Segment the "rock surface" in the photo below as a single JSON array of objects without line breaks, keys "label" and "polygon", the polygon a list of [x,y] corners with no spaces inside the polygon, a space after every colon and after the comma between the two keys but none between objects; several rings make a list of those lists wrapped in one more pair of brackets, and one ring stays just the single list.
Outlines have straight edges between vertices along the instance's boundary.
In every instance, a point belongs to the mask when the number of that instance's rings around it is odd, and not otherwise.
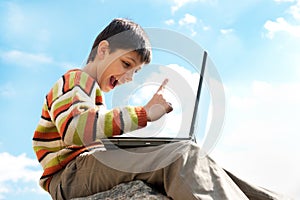
[{"label": "rock surface", "polygon": [[132,182],[124,183],[120,184],[114,187],[110,190],[98,193],[87,197],[78,198],[72,199],[75,200],[98,200],[102,199],[109,200],[138,200],[142,199],[151,200],[168,200],[170,199],[158,192],[154,189],[147,185],[142,181],[137,180]]}]

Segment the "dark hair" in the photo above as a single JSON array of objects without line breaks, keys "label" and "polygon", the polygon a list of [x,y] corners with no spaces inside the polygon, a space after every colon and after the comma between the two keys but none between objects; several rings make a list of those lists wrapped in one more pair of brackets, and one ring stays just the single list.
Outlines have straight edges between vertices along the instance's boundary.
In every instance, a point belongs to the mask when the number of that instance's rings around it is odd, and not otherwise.
[{"label": "dark hair", "polygon": [[99,34],[95,40],[88,58],[87,63],[94,60],[95,58],[99,43],[104,40],[107,40],[109,43],[109,49],[110,53],[111,53],[118,49],[130,50],[131,49],[136,52],[137,52],[142,62],[146,63],[146,64],[150,63],[151,59],[151,50],[150,43],[148,37],[142,27],[134,22],[129,20],[120,18],[116,18]]}]

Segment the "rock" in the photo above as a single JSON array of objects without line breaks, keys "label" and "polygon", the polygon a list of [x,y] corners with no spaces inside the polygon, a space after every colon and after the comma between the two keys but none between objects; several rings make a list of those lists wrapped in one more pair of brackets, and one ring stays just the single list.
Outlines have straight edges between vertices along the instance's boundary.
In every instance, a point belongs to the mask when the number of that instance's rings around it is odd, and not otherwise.
[{"label": "rock", "polygon": [[154,189],[147,185],[142,181],[138,180],[134,181],[133,181],[126,183],[122,183],[114,187],[110,190],[102,192],[86,197],[76,198],[72,200],[98,200],[102,199],[109,200],[116,200],[114,199],[121,200],[138,200],[142,199],[151,200],[169,200],[169,198],[160,193]]}]

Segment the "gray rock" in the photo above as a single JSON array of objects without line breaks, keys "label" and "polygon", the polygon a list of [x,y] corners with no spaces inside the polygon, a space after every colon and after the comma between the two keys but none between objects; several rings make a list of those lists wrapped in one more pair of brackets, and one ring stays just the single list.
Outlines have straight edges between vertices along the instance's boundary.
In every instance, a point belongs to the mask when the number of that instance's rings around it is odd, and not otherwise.
[{"label": "gray rock", "polygon": [[86,197],[76,198],[72,200],[98,200],[102,199],[109,200],[138,200],[142,199],[149,200],[169,200],[169,198],[160,193],[154,189],[147,185],[142,181],[136,180],[137,181],[133,181],[126,183],[122,183],[114,187],[110,190],[102,192]]}]

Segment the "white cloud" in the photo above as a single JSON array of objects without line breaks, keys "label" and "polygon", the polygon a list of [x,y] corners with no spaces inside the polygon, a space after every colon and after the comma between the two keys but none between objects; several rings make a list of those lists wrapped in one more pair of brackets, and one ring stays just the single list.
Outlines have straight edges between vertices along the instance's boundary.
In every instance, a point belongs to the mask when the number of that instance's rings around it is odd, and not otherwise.
[{"label": "white cloud", "polygon": [[176,12],[177,10],[183,6],[188,3],[195,2],[199,1],[197,0],[173,0],[175,5],[174,4],[171,8],[172,13]]},{"label": "white cloud", "polygon": [[188,13],[183,16],[185,17],[179,20],[179,25],[184,26],[182,25],[195,24],[197,23],[197,19],[196,17]]},{"label": "white cloud", "polygon": [[[190,14],[186,13],[183,18],[181,18],[178,22],[179,25],[182,26],[183,26],[189,30],[190,30],[191,34],[191,36],[195,36],[197,33],[194,29],[194,27],[197,23],[197,18],[194,16]],[[206,27],[202,28],[205,29],[205,28]]]},{"label": "white cloud", "polygon": [[166,20],[165,23],[165,24],[170,25],[174,25],[175,23],[176,22],[172,19],[168,19],[170,20]]},{"label": "white cloud", "polygon": [[[271,39],[273,39],[276,33],[281,32],[285,32],[291,35],[296,37],[300,37],[300,0],[296,0],[298,1],[289,1],[289,2],[295,2],[295,4],[289,7],[290,8],[286,11],[292,16],[292,20],[288,20],[283,17],[278,17],[275,21],[269,20],[268,19],[264,25],[264,27],[267,31],[267,32],[266,36]],[[274,0],[279,3],[284,2],[288,2],[288,1],[289,0]]]},{"label": "white cloud", "polygon": [[39,170],[34,170],[31,168],[35,168],[39,166],[39,164],[36,159],[31,159],[26,156],[26,154],[22,154],[18,156],[14,156],[6,152],[2,152],[1,154],[0,152],[0,158],[3,162],[0,166],[0,182],[11,181],[12,181],[16,182],[21,180],[26,182],[33,181],[37,181],[41,175],[41,171]]},{"label": "white cloud", "polygon": [[137,105],[141,105],[145,104],[152,98],[153,94],[157,91],[158,87],[158,85],[154,85],[150,84],[152,85],[141,85],[141,87],[134,91],[133,95],[132,93],[129,99],[130,104]]},{"label": "white cloud", "polygon": [[284,18],[280,17],[281,18],[277,18],[275,22],[273,21],[268,20],[265,24],[264,27],[268,32],[267,35],[268,38],[273,39],[275,34],[278,32],[286,32],[293,36],[300,37],[300,25],[293,25],[287,22]]},{"label": "white cloud", "polygon": [[222,29],[220,30],[221,34],[225,34],[223,35],[228,34],[229,34],[233,32],[235,30],[231,29]]},{"label": "white cloud", "polygon": [[166,66],[168,67],[182,75],[182,77],[184,77],[187,82],[191,87],[194,91],[195,95],[196,94],[196,90],[195,85],[198,85],[199,79],[199,74],[195,73],[192,72],[188,70],[184,67],[181,66],[177,64],[170,64]]},{"label": "white cloud", "polygon": [[290,7],[289,12],[295,19],[299,21],[300,19],[300,0],[298,0],[296,4]]},{"label": "white cloud", "polygon": [[246,180],[269,189],[292,196],[299,199],[298,187],[300,183],[300,176],[298,172],[300,165],[298,142],[300,138],[299,132],[300,126],[298,121],[300,117],[300,94],[297,92],[300,87],[300,82],[295,82],[275,84],[259,81],[255,81],[249,86],[239,86],[243,89],[242,93],[236,86],[227,86],[227,97],[229,101],[226,114],[226,120],[222,137],[212,155],[221,165]]},{"label": "white cloud", "polygon": [[[42,173],[41,169],[39,168],[39,164],[37,160],[29,158],[25,153],[17,156],[12,155],[6,152],[0,152],[0,159],[2,162],[0,166],[0,199],[13,192],[16,193],[23,193],[35,191],[33,192],[38,193],[45,193],[38,185],[38,181]],[[29,187],[30,184],[33,187]]]},{"label": "white cloud", "polygon": [[53,63],[53,59],[50,57],[43,54],[35,54],[21,51],[17,50],[10,50],[12,51],[2,52],[0,56],[2,60],[8,63],[11,63],[16,64],[19,66],[30,67],[42,64],[48,64]]},{"label": "white cloud", "polygon": [[188,13],[187,12],[184,16],[177,21],[176,21],[173,19],[166,20],[164,23],[167,25],[171,25],[178,24],[179,26],[180,27],[185,29],[189,31],[190,31],[191,36],[194,36],[198,33],[194,30],[196,29],[200,29],[198,27],[200,26],[203,31],[207,31],[211,29],[211,27],[206,25],[201,19],[196,19],[198,18]]},{"label": "white cloud", "polygon": [[0,181],[0,200],[3,199],[5,199],[5,194],[9,193],[10,190],[6,187],[8,186],[3,185]]},{"label": "white cloud", "polygon": [[[174,13],[178,10],[185,5],[189,3],[202,2],[206,2],[209,0],[172,0],[174,4],[171,8],[172,13]],[[213,1],[215,0],[211,0],[209,1]]]},{"label": "white cloud", "polygon": [[78,65],[73,63],[67,62],[58,62],[56,61],[51,57],[47,55],[40,53],[31,53],[18,50],[10,50],[12,51],[0,52],[0,57],[4,62],[22,67],[25,67],[33,69],[43,66],[51,64],[53,66],[58,66],[67,70],[71,69]]}]

